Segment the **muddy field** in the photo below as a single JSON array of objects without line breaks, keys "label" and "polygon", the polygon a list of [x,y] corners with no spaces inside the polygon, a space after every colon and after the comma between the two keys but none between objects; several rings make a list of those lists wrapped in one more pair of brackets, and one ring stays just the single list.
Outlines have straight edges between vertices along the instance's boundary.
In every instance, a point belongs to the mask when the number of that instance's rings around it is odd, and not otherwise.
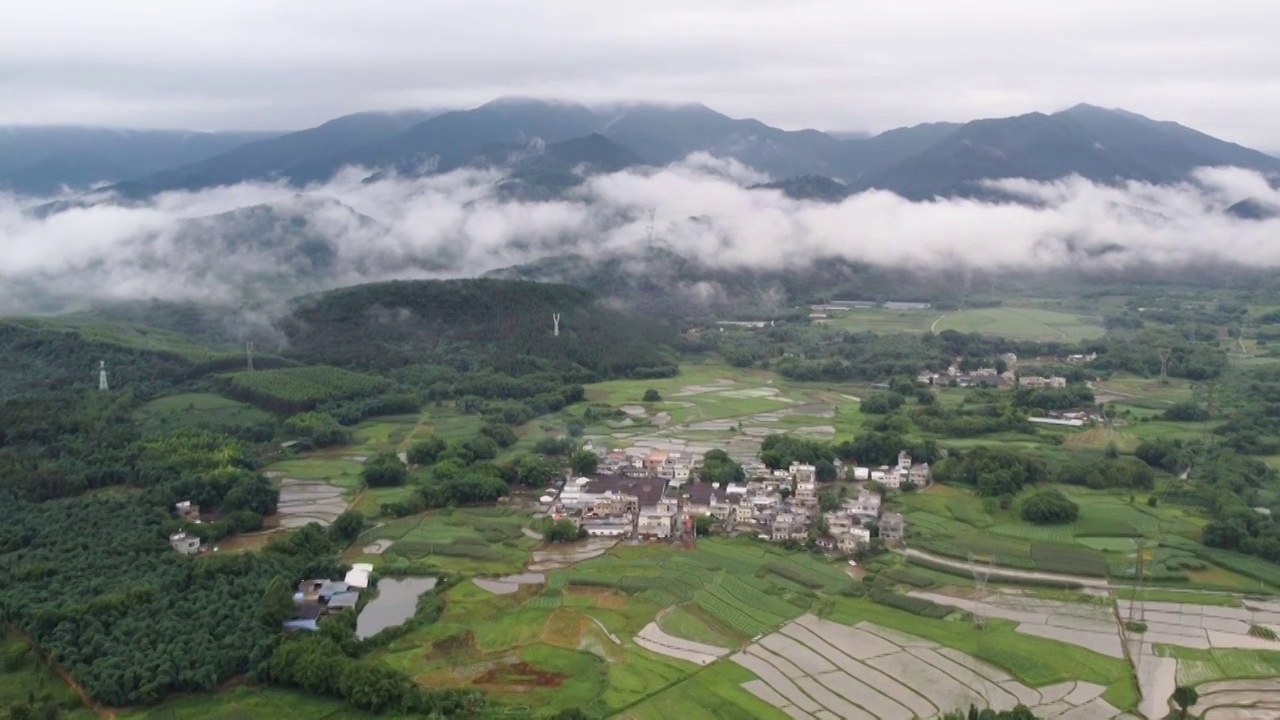
[{"label": "muddy field", "polygon": [[284,477],[279,480],[280,495],[277,512],[280,518],[280,526],[287,528],[295,528],[304,526],[312,522],[327,526],[347,509],[347,502],[343,497],[344,489],[323,481],[301,480]]},{"label": "muddy field", "polygon": [[1101,699],[1104,687],[1072,681],[1034,689],[1013,680],[1007,673],[956,650],[942,647],[925,639],[867,623],[850,627],[805,615],[730,658],[758,677],[742,687],[797,720],[839,718],[850,720],[907,720],[933,717],[971,704],[1005,710],[1021,703],[1032,708],[1038,717],[1056,720],[1109,720],[1129,717]]}]

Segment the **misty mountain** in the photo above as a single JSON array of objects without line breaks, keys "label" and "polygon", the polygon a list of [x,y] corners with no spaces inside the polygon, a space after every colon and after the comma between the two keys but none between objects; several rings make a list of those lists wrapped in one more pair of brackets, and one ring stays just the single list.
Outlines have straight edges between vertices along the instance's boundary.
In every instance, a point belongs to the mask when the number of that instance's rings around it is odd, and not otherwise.
[{"label": "misty mountain", "polygon": [[955,132],[962,125],[955,123],[939,122],[894,129],[869,137],[844,139],[835,162],[840,170],[838,174],[846,183],[854,183],[865,177],[879,172],[926,150]]},{"label": "misty mountain", "polygon": [[491,150],[485,157],[492,164],[501,164],[512,168],[511,174],[498,186],[499,196],[512,199],[540,201],[558,197],[565,191],[582,183],[589,174],[611,173],[646,164],[644,160],[629,149],[597,133],[584,137],[532,148],[509,148],[494,155]]},{"label": "misty mountain", "polygon": [[426,111],[404,111],[400,112],[367,112],[340,117],[316,127],[244,144],[222,154],[194,163],[166,170],[116,186],[114,190],[127,197],[143,197],[167,190],[194,190],[252,180],[263,180],[276,178],[295,165],[353,149],[394,135],[430,117],[433,113]]},{"label": "misty mountain", "polygon": [[596,129],[596,118],[590,110],[580,105],[520,99],[503,99],[469,110],[448,112],[432,117],[390,137],[330,156],[303,161],[282,172],[297,184],[326,180],[343,167],[350,165],[393,171],[402,175],[416,175],[450,171],[471,164],[483,156],[486,149],[501,145],[524,145],[537,141],[550,144],[589,135]]},{"label": "misty mountain", "polygon": [[731,157],[775,177],[786,177],[805,174],[835,174],[838,168],[830,160],[839,153],[840,141],[816,130],[786,131],[771,127],[755,119],[734,119],[700,104],[673,106],[638,104],[621,106],[611,111],[601,111],[601,132],[656,163],[665,164],[681,159],[690,153],[701,151],[720,157]]},{"label": "misty mountain", "polygon": [[1280,160],[1233,143],[1225,142],[1173,122],[1160,122],[1121,110],[1108,110],[1087,105],[1080,105],[1052,115],[1033,113],[1009,118],[977,120],[960,126],[924,150],[893,165],[863,177],[854,186],[859,189],[879,188],[892,191],[912,200],[941,196],[991,197],[994,192],[982,186],[983,179],[1019,178],[1046,181],[1073,175],[1104,183],[1133,179],[1162,185],[1183,180],[1197,167],[1227,165],[1267,172],[1280,172]]},{"label": "misty mountain", "polygon": [[24,126],[20,127],[0,127],[0,187],[22,194],[47,195],[56,192],[64,185],[79,190],[97,183],[114,182],[146,175],[164,169],[196,162],[218,155],[242,144],[278,135],[270,132],[230,132],[208,133],[178,130],[139,130],[62,126]]}]

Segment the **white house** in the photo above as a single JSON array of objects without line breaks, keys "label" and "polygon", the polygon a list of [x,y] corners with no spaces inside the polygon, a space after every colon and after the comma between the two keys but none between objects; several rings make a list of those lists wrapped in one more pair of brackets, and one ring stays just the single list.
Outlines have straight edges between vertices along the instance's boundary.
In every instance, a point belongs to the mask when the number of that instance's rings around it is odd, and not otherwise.
[{"label": "white house", "polygon": [[200,547],[200,538],[193,536],[189,536],[184,532],[179,532],[171,535],[169,539],[172,547],[181,554],[194,554],[198,552]]}]

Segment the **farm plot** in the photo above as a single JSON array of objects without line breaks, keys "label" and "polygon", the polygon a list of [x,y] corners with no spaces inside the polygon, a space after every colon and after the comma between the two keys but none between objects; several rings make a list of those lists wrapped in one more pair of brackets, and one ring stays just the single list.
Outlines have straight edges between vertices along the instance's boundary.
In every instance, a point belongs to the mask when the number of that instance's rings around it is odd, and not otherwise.
[{"label": "farm plot", "polygon": [[970,705],[1006,710],[1020,703],[1032,707],[1038,718],[1070,720],[1107,720],[1125,715],[1102,699],[1103,686],[1080,682],[1068,682],[1034,689],[1015,680],[1002,670],[956,650],[944,648],[928,640],[866,622],[850,627],[805,614],[731,657],[732,661],[757,675],[757,679],[742,684],[743,689],[797,719],[838,717],[853,720],[906,720],[931,717]]},{"label": "farm plot", "polygon": [[1158,643],[1199,649],[1228,648],[1280,651],[1280,642],[1253,635],[1249,632],[1253,626],[1267,627],[1274,631],[1280,630],[1280,611],[1193,604],[1127,600],[1121,599],[1117,601],[1121,616],[1127,617],[1131,614],[1146,624],[1148,630],[1141,636],[1144,644]]},{"label": "farm plot", "polygon": [[1007,619],[1018,623],[1017,632],[1073,644],[1110,657],[1123,658],[1124,654],[1119,631],[1110,608],[1098,606],[1028,597],[997,595],[984,602],[975,601],[917,590],[909,595],[941,604],[957,607],[972,613],[980,610],[987,616]]},{"label": "farm plot", "polygon": [[1280,717],[1280,681],[1269,679],[1265,680],[1224,681],[1207,683],[1198,687],[1199,701],[1190,709],[1191,715],[1209,720],[1261,720]]}]

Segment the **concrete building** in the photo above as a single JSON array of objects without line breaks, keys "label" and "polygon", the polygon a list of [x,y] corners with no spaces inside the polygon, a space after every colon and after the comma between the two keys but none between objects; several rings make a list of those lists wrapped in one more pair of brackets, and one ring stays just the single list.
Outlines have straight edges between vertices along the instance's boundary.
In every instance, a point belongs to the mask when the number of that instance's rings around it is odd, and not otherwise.
[{"label": "concrete building", "polygon": [[879,522],[879,533],[881,538],[887,541],[902,542],[905,537],[905,520],[901,514],[897,513],[884,513]]},{"label": "concrete building", "polygon": [[200,522],[200,506],[189,501],[183,501],[175,504],[175,509],[179,517],[185,521],[196,522]]},{"label": "concrete building", "polygon": [[169,540],[172,547],[181,554],[194,554],[199,552],[201,540],[197,537],[188,535],[184,532],[178,532],[170,536]]}]

